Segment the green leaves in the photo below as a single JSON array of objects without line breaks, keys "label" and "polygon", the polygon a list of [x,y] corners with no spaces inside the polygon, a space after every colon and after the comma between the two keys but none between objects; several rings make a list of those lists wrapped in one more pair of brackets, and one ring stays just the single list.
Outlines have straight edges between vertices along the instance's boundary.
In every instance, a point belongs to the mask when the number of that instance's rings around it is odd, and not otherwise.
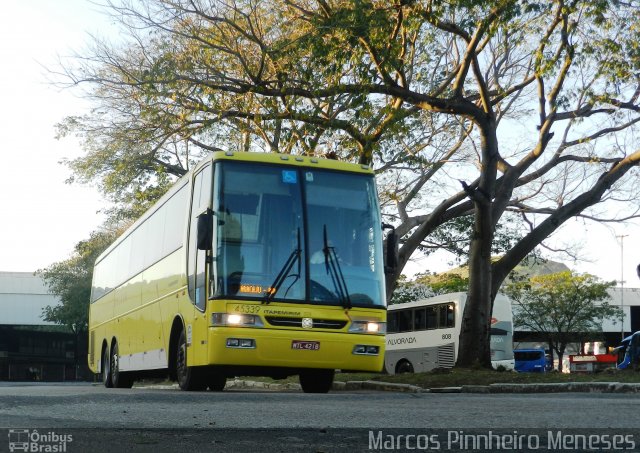
[{"label": "green leaves", "polygon": [[504,293],[514,301],[514,325],[523,329],[541,333],[552,341],[557,352],[562,355],[569,341],[584,341],[592,338],[594,333],[601,332],[603,318],[609,318],[620,321],[622,314],[621,309],[610,305],[607,289],[615,286],[615,282],[604,282],[594,276],[587,274],[575,274],[569,271],[533,277],[529,280],[509,284],[504,289]]}]

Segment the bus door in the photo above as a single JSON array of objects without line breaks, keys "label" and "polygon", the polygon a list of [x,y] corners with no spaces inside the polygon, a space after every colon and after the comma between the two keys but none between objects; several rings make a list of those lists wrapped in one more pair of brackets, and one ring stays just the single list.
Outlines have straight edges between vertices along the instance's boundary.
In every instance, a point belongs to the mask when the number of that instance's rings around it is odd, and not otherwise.
[{"label": "bus door", "polygon": [[210,164],[195,175],[193,189],[189,231],[188,274],[188,280],[189,296],[192,306],[189,311],[190,315],[185,318],[185,325],[187,341],[189,348],[188,361],[190,366],[206,364],[208,354],[208,322],[206,313],[206,303],[209,297],[208,280],[211,250],[198,250],[197,241],[198,217],[209,210],[211,205],[212,172]]}]

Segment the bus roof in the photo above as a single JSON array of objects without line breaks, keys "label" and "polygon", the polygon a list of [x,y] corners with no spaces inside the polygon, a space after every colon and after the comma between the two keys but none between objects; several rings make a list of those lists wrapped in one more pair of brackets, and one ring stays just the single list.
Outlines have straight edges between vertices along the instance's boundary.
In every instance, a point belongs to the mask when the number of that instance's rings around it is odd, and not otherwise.
[{"label": "bus roof", "polygon": [[634,336],[639,335],[640,337],[640,331],[639,331],[632,334],[627,337],[626,337],[622,340],[621,341],[622,344],[627,343],[629,343]]},{"label": "bus roof", "polygon": [[333,159],[329,159],[311,156],[303,156],[273,153],[233,152],[226,152],[221,151],[213,153],[201,162],[196,168],[211,160],[215,161],[226,160],[287,165],[311,167],[368,174],[373,174],[373,169],[368,165],[349,163]]},{"label": "bus roof", "polygon": [[[467,292],[455,292],[451,293],[443,294],[418,300],[410,302],[400,303],[390,305],[386,308],[389,310],[403,309],[435,304],[451,302],[465,303],[467,298]],[[496,305],[500,306],[507,307],[510,312],[511,310],[511,306],[510,299],[506,296],[500,293],[496,295],[495,301],[501,301]],[[496,307],[494,304],[494,310]]]},{"label": "bus roof", "polygon": [[465,302],[467,294],[463,292],[458,292],[456,293],[450,293],[444,294],[409,302],[394,304],[387,306],[388,310],[393,310],[397,309],[410,308],[434,304],[450,302]]}]

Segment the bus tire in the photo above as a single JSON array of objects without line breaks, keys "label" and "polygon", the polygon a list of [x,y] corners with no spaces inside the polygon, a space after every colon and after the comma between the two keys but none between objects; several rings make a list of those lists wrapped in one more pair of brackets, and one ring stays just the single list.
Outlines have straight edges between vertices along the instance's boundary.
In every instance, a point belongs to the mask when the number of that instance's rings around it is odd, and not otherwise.
[{"label": "bus tire", "polygon": [[306,393],[328,393],[331,388],[333,383],[335,370],[318,369],[314,370],[302,371],[299,375],[299,379],[302,390]]},{"label": "bus tire", "polygon": [[111,362],[110,355],[109,347],[105,345],[103,349],[102,360],[101,369],[102,367],[102,377],[103,385],[107,388],[112,388],[113,386],[111,371],[110,360]]},{"label": "bus tire", "polygon": [[206,390],[207,384],[201,371],[196,367],[191,367],[187,366],[187,345],[185,332],[183,328],[180,334],[177,345],[175,367],[178,384],[181,389],[185,391],[197,391]]},{"label": "bus tire", "polygon": [[407,360],[402,360],[397,364],[396,369],[396,374],[410,373],[414,373],[414,369],[412,363]]},{"label": "bus tire", "polygon": [[110,370],[112,386],[115,388],[132,388],[134,380],[132,373],[120,372],[119,367],[119,360],[118,345],[116,340],[113,345],[110,356],[111,357],[110,364]]},{"label": "bus tire", "polygon": [[217,392],[223,391],[226,385],[226,376],[219,374],[215,373],[207,376],[207,385],[209,390]]}]

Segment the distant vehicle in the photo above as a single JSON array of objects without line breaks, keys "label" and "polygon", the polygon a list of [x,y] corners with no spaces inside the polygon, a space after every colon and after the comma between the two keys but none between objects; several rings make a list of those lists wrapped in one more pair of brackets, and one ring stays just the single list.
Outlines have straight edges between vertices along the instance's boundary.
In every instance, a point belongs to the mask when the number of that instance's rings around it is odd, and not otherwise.
[{"label": "distant vehicle", "polygon": [[[385,359],[385,369],[390,374],[397,374],[407,372],[423,372],[438,368],[450,368],[454,366],[457,357],[461,322],[467,296],[466,293],[452,293],[408,303],[389,305],[387,316],[388,324]],[[491,322],[491,357],[494,368],[501,366],[512,370],[514,366],[512,343],[513,335],[513,325],[510,299],[498,294],[494,303]]]},{"label": "distant vehicle", "polygon": [[515,363],[515,370],[519,372],[537,372],[542,373],[547,371],[547,357],[544,349],[517,349],[513,351]]},{"label": "distant vehicle", "polygon": [[618,362],[617,369],[637,368],[640,363],[640,330],[622,340],[621,345],[614,349],[618,357]]},{"label": "distant vehicle", "polygon": [[616,369],[617,354],[573,354],[569,355],[570,369],[569,367],[571,373],[592,373],[601,371],[607,369]]}]

